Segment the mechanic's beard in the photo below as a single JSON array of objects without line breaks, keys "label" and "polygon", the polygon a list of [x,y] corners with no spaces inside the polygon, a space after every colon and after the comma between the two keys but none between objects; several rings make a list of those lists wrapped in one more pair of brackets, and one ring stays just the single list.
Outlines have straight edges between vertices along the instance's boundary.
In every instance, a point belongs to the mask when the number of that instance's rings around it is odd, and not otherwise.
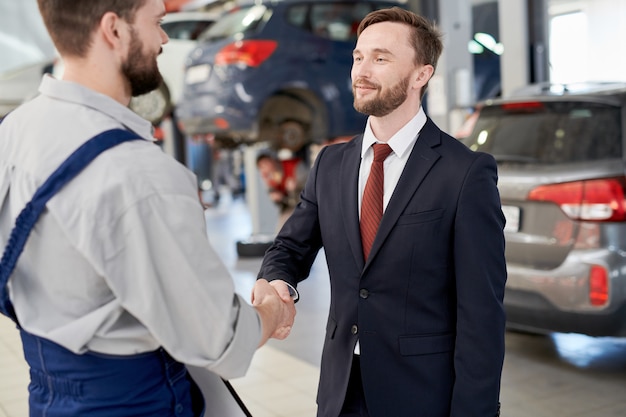
[{"label": "mechanic's beard", "polygon": [[410,76],[407,76],[401,80],[389,89],[385,90],[381,90],[379,86],[367,83],[367,85],[379,87],[375,97],[370,99],[357,99],[355,90],[353,85],[354,101],[354,108],[361,113],[377,117],[382,117],[387,115],[393,111],[406,101]]},{"label": "mechanic's beard", "polygon": [[129,82],[131,89],[131,95],[134,97],[148,93],[158,88],[163,81],[162,76],[158,68],[156,56],[152,56],[148,53],[143,53],[143,46],[137,37],[133,37],[130,46],[128,55],[126,60],[122,65],[122,72]]}]

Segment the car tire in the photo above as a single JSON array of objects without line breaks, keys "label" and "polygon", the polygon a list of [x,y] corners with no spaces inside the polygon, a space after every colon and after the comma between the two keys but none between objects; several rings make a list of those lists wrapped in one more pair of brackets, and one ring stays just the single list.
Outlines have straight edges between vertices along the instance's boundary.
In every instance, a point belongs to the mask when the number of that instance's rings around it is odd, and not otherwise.
[{"label": "car tire", "polygon": [[154,125],[158,125],[167,116],[172,112],[172,108],[170,91],[165,83],[162,83],[157,89],[143,95],[132,98],[129,105],[130,109],[145,119],[149,121]]},{"label": "car tire", "polygon": [[302,122],[295,120],[288,120],[281,123],[279,127],[280,129],[279,144],[278,142],[279,149],[288,149],[293,152],[297,152],[310,142],[307,136],[307,130]]}]

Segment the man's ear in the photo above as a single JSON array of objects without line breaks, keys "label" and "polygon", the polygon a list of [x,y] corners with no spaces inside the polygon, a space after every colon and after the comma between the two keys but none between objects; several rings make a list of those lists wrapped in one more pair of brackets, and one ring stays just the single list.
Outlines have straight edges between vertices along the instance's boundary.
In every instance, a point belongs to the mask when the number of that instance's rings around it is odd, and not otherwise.
[{"label": "man's ear", "polygon": [[102,17],[100,21],[99,30],[101,33],[103,39],[112,49],[116,49],[122,47],[126,28],[125,23],[118,15],[112,12],[106,12]]},{"label": "man's ear", "polygon": [[428,64],[420,67],[416,69],[416,74],[414,80],[414,85],[417,89],[421,89],[425,85],[426,85],[431,78],[434,73],[434,67]]}]

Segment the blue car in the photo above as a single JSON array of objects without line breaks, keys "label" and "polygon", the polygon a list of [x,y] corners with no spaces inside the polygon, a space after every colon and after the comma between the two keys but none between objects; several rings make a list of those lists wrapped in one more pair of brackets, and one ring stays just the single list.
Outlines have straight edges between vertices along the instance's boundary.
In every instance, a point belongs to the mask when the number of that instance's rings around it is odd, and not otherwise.
[{"label": "blue car", "polygon": [[350,74],[357,27],[365,15],[377,9],[403,5],[395,2],[364,0],[348,1],[312,0],[285,0],[281,1],[265,1],[242,5],[224,14],[202,37],[187,59],[183,95],[175,113],[183,132],[188,135],[211,135],[221,146],[247,144],[265,140],[277,149],[289,149],[296,151],[306,144],[323,143],[359,133],[364,129],[365,117],[354,110]]}]

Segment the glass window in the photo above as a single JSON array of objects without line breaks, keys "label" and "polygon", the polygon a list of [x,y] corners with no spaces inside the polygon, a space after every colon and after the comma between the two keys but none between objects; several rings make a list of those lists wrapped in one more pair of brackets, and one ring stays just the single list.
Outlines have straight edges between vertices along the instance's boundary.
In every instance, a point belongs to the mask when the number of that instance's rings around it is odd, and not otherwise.
[{"label": "glass window", "polygon": [[622,153],[620,108],[591,102],[567,102],[532,103],[508,108],[499,106],[483,108],[471,135],[462,141],[472,149],[491,153],[501,163],[528,163],[545,164],[578,162],[617,158],[621,158]]},{"label": "glass window", "polygon": [[550,21],[549,49],[550,75],[550,81],[554,83],[566,83],[577,82],[592,79],[591,75],[596,72],[596,66],[589,57],[589,38],[587,16],[582,12],[575,12],[552,17]]},{"label": "glass window", "polygon": [[321,37],[336,41],[346,41],[353,42],[356,40],[358,27],[362,19],[370,12],[377,9],[389,7],[389,4],[376,4],[368,2],[352,2],[346,3],[334,2],[332,3],[313,3],[299,4],[289,7],[287,11],[287,21],[291,24],[301,28]]},{"label": "glass window", "polygon": [[311,8],[310,20],[312,32],[319,36],[335,40],[346,41],[356,39],[356,31],[361,20],[364,16],[357,12],[362,9],[359,3],[322,3],[320,4],[313,4]]},{"label": "glass window", "polygon": [[223,16],[201,36],[200,40],[210,40],[221,39],[233,36],[240,33],[245,33],[256,30],[261,21],[268,19],[270,11],[266,6],[260,5],[255,5],[247,7],[239,8]]},{"label": "glass window", "polygon": [[308,4],[299,4],[288,8],[287,13],[287,19],[288,23],[301,28],[306,28],[307,23],[306,18],[307,20]]},{"label": "glass window", "polygon": [[213,21],[207,21],[192,20],[188,21],[166,22],[161,25],[163,29],[167,34],[170,39],[187,40],[196,40],[202,32],[214,23]]},{"label": "glass window", "polygon": [[321,37],[337,41],[352,41],[356,40],[356,33],[359,23],[370,11],[377,7],[370,3],[361,2],[359,3],[311,3],[294,5],[287,10],[287,21],[291,24],[301,28]]}]

